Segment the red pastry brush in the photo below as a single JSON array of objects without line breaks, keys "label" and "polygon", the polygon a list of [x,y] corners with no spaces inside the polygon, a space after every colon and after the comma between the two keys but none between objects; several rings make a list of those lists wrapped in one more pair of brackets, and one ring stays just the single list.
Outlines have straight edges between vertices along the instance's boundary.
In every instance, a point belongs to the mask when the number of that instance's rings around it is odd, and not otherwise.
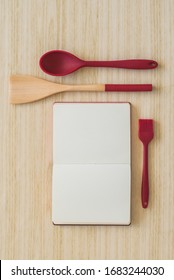
[{"label": "red pastry brush", "polygon": [[143,144],[143,163],[142,182],[142,187],[141,192],[142,204],[143,208],[147,208],[148,204],[149,193],[149,189],[148,170],[148,145],[153,138],[154,137],[153,126],[153,120],[151,119],[139,119],[139,130],[138,134],[139,138]]}]

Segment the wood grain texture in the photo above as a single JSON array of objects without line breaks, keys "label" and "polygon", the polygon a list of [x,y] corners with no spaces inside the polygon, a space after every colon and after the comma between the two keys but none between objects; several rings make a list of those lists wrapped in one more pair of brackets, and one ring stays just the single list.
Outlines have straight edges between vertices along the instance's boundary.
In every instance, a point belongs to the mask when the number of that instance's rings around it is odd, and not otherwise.
[{"label": "wood grain texture", "polygon": [[[76,91],[74,92],[81,91],[105,91],[105,85],[100,84],[94,85],[95,84],[81,85],[68,85],[55,83],[29,75],[11,75],[9,80],[9,102],[12,104],[22,104],[32,102],[46,98],[54,94],[67,91]],[[145,85],[145,86],[150,92],[150,86],[152,85]],[[145,87],[141,85],[138,87],[142,87],[144,88]]]},{"label": "wood grain texture", "polygon": [[[1,149],[0,172],[0,226],[0,259],[174,259],[174,151],[173,147],[174,139],[173,127],[174,113],[174,85],[173,81],[174,71],[174,0],[168,0],[61,0],[0,0],[0,36],[1,42],[0,59],[1,63],[0,78],[0,145]],[[53,226],[51,220],[51,196],[52,152],[51,148],[52,126],[51,122],[52,110],[52,104],[56,101],[128,101],[132,103],[132,226]],[[18,105],[10,105],[8,98],[8,78],[10,74],[32,75],[60,83],[68,84],[109,83],[152,83],[155,87],[152,93],[136,93],[64,92],[32,104]],[[133,58],[144,58],[157,60],[160,66],[155,70],[149,71],[97,68],[85,68],[65,77],[49,77],[40,70],[38,63],[40,56],[45,52],[52,49],[63,49],[71,52],[86,60],[107,60]],[[137,136],[138,118],[151,118],[155,119],[155,137],[150,146],[150,203],[148,209],[142,209],[140,195],[141,184],[142,146]]]}]

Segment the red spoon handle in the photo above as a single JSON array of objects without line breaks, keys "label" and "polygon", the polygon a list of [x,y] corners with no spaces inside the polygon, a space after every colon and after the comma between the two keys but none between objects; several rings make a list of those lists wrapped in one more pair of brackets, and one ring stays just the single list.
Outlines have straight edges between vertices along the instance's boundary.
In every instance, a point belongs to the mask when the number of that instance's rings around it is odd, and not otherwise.
[{"label": "red spoon handle", "polygon": [[142,203],[143,208],[147,208],[148,204],[149,194],[149,189],[148,172],[148,146],[149,145],[145,144],[143,146],[143,164],[142,181],[142,187],[141,191]]},{"label": "red spoon handle", "polygon": [[129,91],[127,92],[132,91],[152,91],[152,84],[105,84],[105,91]]},{"label": "red spoon handle", "polygon": [[134,69],[153,69],[157,67],[158,65],[158,63],[157,62],[153,60],[141,59],[131,59],[129,60],[125,60],[107,61],[85,61],[85,65],[83,66],[96,67],[108,67],[117,68]]}]

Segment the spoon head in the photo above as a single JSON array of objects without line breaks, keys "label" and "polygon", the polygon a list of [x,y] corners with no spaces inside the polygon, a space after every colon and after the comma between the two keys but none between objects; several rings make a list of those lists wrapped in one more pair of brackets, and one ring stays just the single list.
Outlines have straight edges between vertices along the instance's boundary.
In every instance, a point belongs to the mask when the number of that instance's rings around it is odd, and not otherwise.
[{"label": "spoon head", "polygon": [[40,58],[40,62],[39,63],[42,70],[46,73],[50,75],[57,76],[63,76],[71,73],[75,71],[84,66],[84,61],[83,61],[77,57],[70,53],[62,50],[53,50],[46,53]]}]

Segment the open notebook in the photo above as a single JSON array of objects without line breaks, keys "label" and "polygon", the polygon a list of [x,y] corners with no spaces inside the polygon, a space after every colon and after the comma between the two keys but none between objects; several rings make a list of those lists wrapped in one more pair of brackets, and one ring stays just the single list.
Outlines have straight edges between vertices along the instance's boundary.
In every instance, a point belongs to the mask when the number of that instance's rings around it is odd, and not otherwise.
[{"label": "open notebook", "polygon": [[54,224],[95,224],[126,225],[130,224],[131,179],[130,138],[130,103],[55,103],[53,109],[53,169],[52,192],[52,220]]}]

